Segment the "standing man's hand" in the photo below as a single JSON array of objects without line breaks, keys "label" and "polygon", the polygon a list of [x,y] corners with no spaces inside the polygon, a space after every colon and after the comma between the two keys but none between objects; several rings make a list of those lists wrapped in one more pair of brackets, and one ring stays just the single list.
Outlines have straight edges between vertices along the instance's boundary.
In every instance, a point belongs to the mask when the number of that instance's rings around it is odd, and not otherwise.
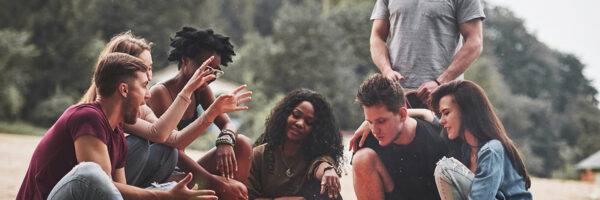
[{"label": "standing man's hand", "polygon": [[390,68],[381,73],[387,78],[396,81],[400,81],[404,80],[404,78],[399,72],[395,71]]},{"label": "standing man's hand", "polygon": [[423,103],[427,103],[428,98],[431,93],[439,86],[435,81],[429,81],[424,83],[418,88],[417,92],[417,96]]}]

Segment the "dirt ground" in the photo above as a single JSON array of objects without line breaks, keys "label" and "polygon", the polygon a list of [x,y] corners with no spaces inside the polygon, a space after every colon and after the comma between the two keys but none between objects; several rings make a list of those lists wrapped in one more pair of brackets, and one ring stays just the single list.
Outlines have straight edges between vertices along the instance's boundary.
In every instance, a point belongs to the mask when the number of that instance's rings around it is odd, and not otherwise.
[{"label": "dirt ground", "polygon": [[[4,164],[0,166],[0,200],[9,199],[15,199],[21,183],[36,145],[42,137],[35,136],[4,134],[0,133],[0,155],[3,155]],[[585,200],[600,199],[600,184],[593,184],[576,181],[535,178],[533,178],[531,191],[535,199],[550,200]],[[342,197],[349,200],[356,199],[353,192],[351,169],[346,169],[347,173],[342,178]],[[193,157],[198,157],[202,155],[202,152],[194,151],[186,151]]]}]

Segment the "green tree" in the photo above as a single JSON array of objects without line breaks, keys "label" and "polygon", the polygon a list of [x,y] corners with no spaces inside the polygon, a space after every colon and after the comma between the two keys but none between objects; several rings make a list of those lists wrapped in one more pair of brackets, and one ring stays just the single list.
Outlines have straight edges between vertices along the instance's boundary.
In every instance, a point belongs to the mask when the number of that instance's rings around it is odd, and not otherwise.
[{"label": "green tree", "polygon": [[0,112],[0,120],[16,120],[20,111],[24,105],[24,93],[28,90],[25,86],[30,79],[28,72],[30,71],[30,60],[37,55],[38,52],[34,46],[28,43],[29,35],[27,32],[22,32],[11,30],[0,30],[0,58],[0,86],[0,109],[4,112]]},{"label": "green tree", "polygon": [[[274,27],[272,35],[263,37],[258,33],[253,32],[246,35],[245,39],[246,43],[240,50],[238,59],[233,65],[236,69],[231,72],[236,81],[248,83],[251,89],[255,92],[253,96],[261,96],[269,102],[274,98],[280,96],[298,88],[308,88],[316,91],[326,96],[334,108],[334,112],[341,128],[346,129],[355,129],[363,119],[360,108],[354,102],[356,91],[361,82],[372,72],[376,69],[369,60],[368,33],[359,31],[371,27],[368,18],[372,4],[368,3],[335,6],[332,10],[325,14],[320,1],[305,1],[299,4],[285,2],[274,19]],[[252,101],[250,107],[259,110],[265,110],[263,101]],[[248,121],[253,125],[261,124]],[[262,116],[259,120],[265,120]]]},{"label": "green tree", "polygon": [[576,57],[550,49],[524,28],[522,20],[515,17],[510,10],[499,7],[485,9],[487,18],[484,24],[484,51],[478,62],[469,69],[467,78],[477,80],[488,93],[496,106],[498,114],[503,122],[508,133],[518,146],[525,158],[529,169],[533,175],[546,177],[559,174],[571,174],[568,172],[562,173],[561,170],[568,170],[571,163],[582,153],[584,147],[593,149],[596,145],[590,145],[589,140],[581,140],[584,135],[596,144],[598,140],[594,137],[590,137],[589,133],[593,135],[597,133],[597,127],[587,124],[591,120],[596,120],[598,116],[597,100],[593,97],[598,93],[583,75],[584,66]]}]

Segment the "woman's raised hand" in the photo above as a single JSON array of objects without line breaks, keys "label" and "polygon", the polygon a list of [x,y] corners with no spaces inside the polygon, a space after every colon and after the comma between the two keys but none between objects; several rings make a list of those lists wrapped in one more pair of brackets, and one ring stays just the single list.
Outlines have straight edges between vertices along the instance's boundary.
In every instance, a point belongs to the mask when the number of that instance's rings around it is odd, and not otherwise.
[{"label": "woman's raised hand", "polygon": [[214,60],[214,56],[211,56],[211,57],[202,63],[200,67],[196,70],[192,76],[188,81],[182,90],[183,93],[188,97],[197,89],[202,86],[216,78],[215,75],[213,75],[211,70],[205,70],[208,65]]},{"label": "woman's raised hand", "polygon": [[224,94],[219,96],[213,103],[210,107],[214,107],[218,114],[228,113],[234,111],[246,110],[249,108],[246,106],[239,106],[242,104],[247,102],[251,100],[251,96],[252,92],[251,91],[239,93],[247,87],[246,85],[242,85],[237,88],[230,94]]}]

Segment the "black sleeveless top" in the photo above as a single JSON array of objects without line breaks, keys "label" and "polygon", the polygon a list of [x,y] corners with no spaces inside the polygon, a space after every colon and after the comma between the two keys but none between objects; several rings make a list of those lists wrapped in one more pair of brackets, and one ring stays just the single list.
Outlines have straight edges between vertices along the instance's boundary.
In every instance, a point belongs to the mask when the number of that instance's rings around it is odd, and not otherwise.
[{"label": "black sleeveless top", "polygon": [[[196,108],[193,117],[188,119],[181,119],[179,123],[177,125],[177,129],[180,130],[184,129],[186,127],[199,117],[198,110],[198,108]],[[198,106],[200,106],[199,104]]]},{"label": "black sleeveless top", "polygon": [[[202,106],[199,104],[197,106],[196,104],[196,109],[194,111],[194,115],[192,118],[186,119],[181,119],[179,123],[177,125],[177,129],[180,130],[184,129],[186,127],[199,117],[198,108],[198,106]],[[170,96],[172,100],[172,104],[175,99],[176,98],[172,96],[170,92],[168,92],[169,96]],[[164,83],[159,83],[168,91],[170,91],[169,90]]]}]

